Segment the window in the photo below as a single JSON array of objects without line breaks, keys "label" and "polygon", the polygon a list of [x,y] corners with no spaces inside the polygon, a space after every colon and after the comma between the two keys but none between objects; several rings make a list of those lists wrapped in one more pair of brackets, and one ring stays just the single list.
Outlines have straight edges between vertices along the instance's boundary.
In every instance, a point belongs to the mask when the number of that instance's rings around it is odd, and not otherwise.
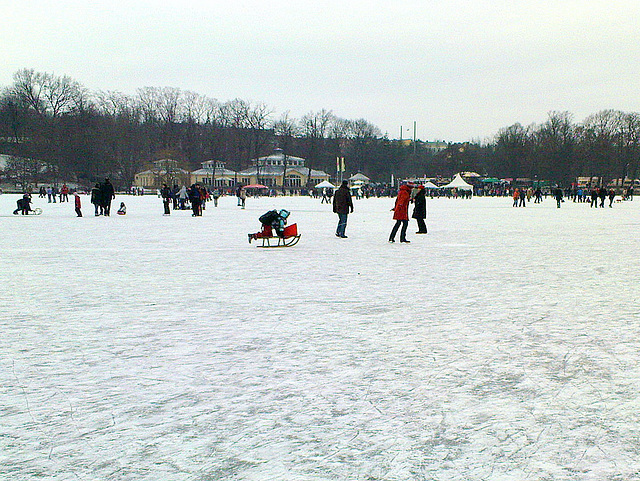
[{"label": "window", "polygon": [[291,176],[287,176],[285,180],[285,186],[288,187],[300,187],[301,185],[301,179],[298,177]]}]

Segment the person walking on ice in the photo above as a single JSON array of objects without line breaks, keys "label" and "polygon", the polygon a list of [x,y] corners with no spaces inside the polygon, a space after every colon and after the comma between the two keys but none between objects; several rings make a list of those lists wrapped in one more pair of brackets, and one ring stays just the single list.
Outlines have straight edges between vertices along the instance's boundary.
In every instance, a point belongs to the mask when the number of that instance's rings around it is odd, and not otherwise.
[{"label": "person walking on ice", "polygon": [[410,200],[411,190],[411,186],[404,182],[400,187],[393,210],[394,212],[393,218],[396,222],[390,234],[389,240],[390,244],[395,242],[395,237],[399,228],[401,227],[400,238],[400,243],[410,243],[410,241],[405,238],[409,220],[408,213],[408,208]]},{"label": "person walking on ice", "polygon": [[561,208],[561,204],[563,201],[563,192],[561,188],[560,187],[556,187],[554,191],[554,196],[556,200],[557,204],[557,208]]},{"label": "person walking on ice", "polygon": [[74,192],[74,199],[75,211],[77,215],[77,217],[82,217],[81,204],[81,200],[79,195],[78,192]]},{"label": "person walking on ice", "polygon": [[214,207],[218,207],[218,201],[220,197],[220,191],[219,189],[215,189],[212,194],[212,197],[214,201]]},{"label": "person walking on ice", "polygon": [[335,193],[333,199],[333,212],[338,215],[338,223],[336,233],[335,235],[340,238],[347,238],[345,233],[347,222],[348,214],[353,212],[353,205],[351,193],[348,188],[348,184],[345,179]]},{"label": "person walking on ice", "polygon": [[243,185],[240,189],[239,193],[239,197],[241,204],[241,208],[244,209],[245,209],[245,205],[247,196],[247,194],[246,190]]},{"label": "person walking on ice", "polygon": [[160,193],[163,203],[164,210],[164,214],[162,215],[170,215],[170,208],[171,200],[173,195],[171,190],[165,182],[160,192]]}]

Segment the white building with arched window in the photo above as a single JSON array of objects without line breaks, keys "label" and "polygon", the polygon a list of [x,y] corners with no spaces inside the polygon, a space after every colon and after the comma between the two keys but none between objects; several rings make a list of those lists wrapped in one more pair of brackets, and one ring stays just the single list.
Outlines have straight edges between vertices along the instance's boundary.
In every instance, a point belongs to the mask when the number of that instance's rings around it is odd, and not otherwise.
[{"label": "white building with arched window", "polygon": [[253,167],[237,173],[239,181],[245,184],[259,184],[271,187],[300,188],[305,187],[308,181],[312,186],[330,178],[329,174],[320,170],[311,169],[305,166],[305,159],[303,158],[285,154],[282,149],[275,149],[274,153],[268,156],[261,157],[252,160]]}]

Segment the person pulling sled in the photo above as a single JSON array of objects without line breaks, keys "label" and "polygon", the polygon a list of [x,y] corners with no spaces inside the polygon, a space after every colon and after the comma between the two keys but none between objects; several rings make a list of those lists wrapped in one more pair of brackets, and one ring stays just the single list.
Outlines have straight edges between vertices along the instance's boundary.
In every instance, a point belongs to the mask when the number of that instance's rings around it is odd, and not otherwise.
[{"label": "person pulling sled", "polygon": [[16,201],[17,205],[17,209],[13,211],[14,216],[20,213],[23,215],[28,215],[31,213],[38,214],[42,211],[37,212],[31,208],[31,204],[32,200],[31,195],[27,193],[25,193],[22,198],[21,198]]}]

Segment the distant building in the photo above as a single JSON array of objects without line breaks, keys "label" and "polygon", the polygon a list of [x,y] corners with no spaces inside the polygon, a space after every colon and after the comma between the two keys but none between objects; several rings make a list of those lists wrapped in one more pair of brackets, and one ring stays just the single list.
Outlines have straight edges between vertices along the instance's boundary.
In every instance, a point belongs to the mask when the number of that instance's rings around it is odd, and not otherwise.
[{"label": "distant building", "polygon": [[224,188],[236,186],[237,172],[226,168],[223,161],[210,160],[201,163],[202,168],[191,172],[191,183],[199,183],[208,188],[216,188],[214,187]]},{"label": "distant building", "polygon": [[356,173],[358,174],[353,175],[348,179],[351,186],[359,186],[366,185],[370,183],[371,179],[365,175],[361,173]]},{"label": "distant building", "polygon": [[430,142],[423,142],[423,144],[424,148],[433,152],[439,152],[447,149],[448,145],[448,143],[443,141],[434,141]]},{"label": "distant building", "polygon": [[149,189],[160,189],[165,182],[168,186],[178,185],[189,185],[191,178],[190,172],[182,168],[178,167],[178,161],[171,159],[161,159],[152,162],[154,166],[150,169],[141,172],[135,175],[134,180],[134,186]]},{"label": "distant building", "polygon": [[305,166],[305,159],[298,157],[286,154],[280,149],[276,149],[273,154],[252,160],[253,167],[237,173],[237,180],[244,185],[259,184],[270,187],[283,186],[286,188],[297,188],[304,187],[308,181],[313,185],[325,180],[329,180],[330,176],[325,171],[311,169]]}]

